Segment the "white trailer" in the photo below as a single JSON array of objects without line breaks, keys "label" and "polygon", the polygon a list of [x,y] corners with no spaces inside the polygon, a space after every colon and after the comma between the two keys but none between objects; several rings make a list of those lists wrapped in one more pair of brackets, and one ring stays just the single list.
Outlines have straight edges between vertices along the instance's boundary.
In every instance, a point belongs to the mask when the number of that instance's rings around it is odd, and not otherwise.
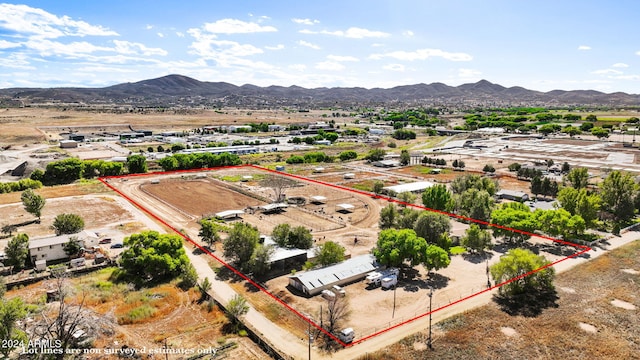
[{"label": "white trailer", "polygon": [[398,280],[397,276],[393,275],[392,276],[388,276],[383,278],[381,281],[381,287],[384,289],[389,289],[395,287],[397,284]]}]

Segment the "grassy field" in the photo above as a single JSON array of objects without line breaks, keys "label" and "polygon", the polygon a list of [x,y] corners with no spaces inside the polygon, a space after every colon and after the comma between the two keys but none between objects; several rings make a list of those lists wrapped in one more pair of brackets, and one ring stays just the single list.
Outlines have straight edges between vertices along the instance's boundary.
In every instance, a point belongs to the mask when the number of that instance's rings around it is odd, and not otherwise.
[{"label": "grassy field", "polygon": [[[584,359],[640,359],[640,353],[640,240],[574,268],[568,272],[558,275],[555,283],[558,298],[553,305],[546,308],[537,317],[512,316],[502,311],[494,302],[490,304],[450,318],[435,325],[432,351],[426,348],[427,331],[413,335],[386,349],[360,358],[360,360],[379,359]],[[635,305],[635,311],[612,305],[619,300]]]}]

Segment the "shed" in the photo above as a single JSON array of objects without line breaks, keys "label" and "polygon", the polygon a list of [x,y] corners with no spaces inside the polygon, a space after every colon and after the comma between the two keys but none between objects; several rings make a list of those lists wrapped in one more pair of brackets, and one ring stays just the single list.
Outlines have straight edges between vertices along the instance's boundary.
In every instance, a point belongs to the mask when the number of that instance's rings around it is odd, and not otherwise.
[{"label": "shed", "polygon": [[385,187],[382,189],[388,192],[391,191],[397,194],[405,192],[421,192],[428,188],[434,186],[434,183],[427,181],[423,181],[419,182],[415,182]]},{"label": "shed", "polygon": [[507,190],[502,190],[496,192],[495,196],[500,199],[505,199],[522,202],[528,200],[529,198],[528,194],[521,191]]},{"label": "shed", "polygon": [[301,264],[307,261],[307,249],[287,248],[279,247],[270,236],[264,237],[263,246],[269,246],[272,250],[268,262],[271,266],[272,269],[278,269],[285,270],[290,264],[294,264],[296,263]]},{"label": "shed", "polygon": [[326,203],[327,198],[323,196],[314,196],[310,197],[312,203],[317,204],[322,204]]},{"label": "shed", "polygon": [[345,173],[343,176],[344,179],[355,179],[356,176],[355,173]]},{"label": "shed", "polygon": [[336,204],[337,211],[346,212],[352,212],[355,208],[355,206],[351,204],[346,203]]},{"label": "shed", "polygon": [[244,214],[244,210],[228,210],[220,212],[219,212],[215,214],[215,217],[221,219],[231,219],[240,217],[240,215]]},{"label": "shed", "polygon": [[270,204],[264,205],[260,207],[262,209],[263,213],[269,213],[281,211],[283,209],[288,207],[288,204],[284,203],[274,203]]},{"label": "shed", "polygon": [[358,281],[366,277],[369,272],[374,271],[378,268],[375,258],[372,254],[367,254],[352,258],[338,264],[319,269],[296,274],[289,276],[289,285],[299,290],[305,294],[311,296],[319,294],[322,290],[331,288],[334,285],[342,285]]},{"label": "shed", "polygon": [[78,146],[78,142],[74,140],[61,140],[59,145],[61,149],[62,148],[77,148]]},{"label": "shed", "polygon": [[397,167],[401,165],[399,161],[395,160],[382,160],[374,162],[371,164],[377,167],[383,167],[387,168],[392,167]]}]

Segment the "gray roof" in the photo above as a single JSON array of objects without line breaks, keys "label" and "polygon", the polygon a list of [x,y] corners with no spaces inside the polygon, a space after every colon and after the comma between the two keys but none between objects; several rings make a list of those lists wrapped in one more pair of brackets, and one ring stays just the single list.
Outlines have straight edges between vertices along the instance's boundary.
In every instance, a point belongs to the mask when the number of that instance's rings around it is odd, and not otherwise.
[{"label": "gray roof", "polygon": [[296,257],[301,255],[307,253],[307,250],[294,248],[290,249],[281,247],[276,244],[272,237],[266,235],[263,245],[271,247],[274,250],[269,259],[269,263],[274,263],[283,260]]},{"label": "gray roof", "polygon": [[84,241],[91,237],[92,238],[98,238],[95,234],[89,231],[85,230],[75,234],[68,234],[64,235],[30,239],[29,242],[29,249],[34,249],[36,248],[63,244],[67,243],[71,237],[77,237],[79,241]]},{"label": "gray roof", "polygon": [[374,255],[366,254],[349,259],[341,263],[323,268],[293,275],[289,278],[297,278],[310,292],[314,289],[329,285],[333,283],[359,275],[363,275],[377,269]]}]

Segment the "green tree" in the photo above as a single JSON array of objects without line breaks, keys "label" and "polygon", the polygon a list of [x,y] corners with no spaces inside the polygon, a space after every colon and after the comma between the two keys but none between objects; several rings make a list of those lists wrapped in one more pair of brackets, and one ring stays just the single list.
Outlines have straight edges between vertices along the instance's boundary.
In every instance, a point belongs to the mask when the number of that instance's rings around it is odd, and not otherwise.
[{"label": "green tree", "polygon": [[499,287],[500,294],[511,296],[515,296],[531,292],[546,291],[554,290],[553,282],[555,274],[555,270],[549,266],[550,262],[543,257],[536,255],[529,250],[517,248],[509,250],[506,254],[501,257],[499,262],[490,267],[490,272],[496,284],[501,284],[512,279],[516,279]]},{"label": "green tree", "polygon": [[548,135],[552,133],[554,133],[560,131],[560,126],[557,124],[544,124],[538,128],[538,132],[544,135]]},{"label": "green tree", "polygon": [[451,184],[450,187],[453,194],[461,194],[465,191],[469,189],[486,190],[492,197],[500,189],[497,181],[486,177],[482,177],[478,175],[472,174],[471,175],[461,176],[454,179]]},{"label": "green tree", "polygon": [[580,125],[580,130],[584,132],[590,132],[591,129],[595,126],[593,122],[585,122]]},{"label": "green tree", "polygon": [[430,275],[431,271],[434,270],[436,271],[440,269],[448,267],[450,263],[450,258],[447,252],[443,249],[436,245],[428,245],[422,263],[427,270],[427,274]]},{"label": "green tree", "polygon": [[256,228],[246,223],[235,223],[233,227],[229,232],[229,236],[223,241],[224,252],[224,256],[237,264],[242,268],[246,270],[252,255],[259,241],[260,234]]},{"label": "green tree", "polygon": [[586,188],[588,184],[589,176],[587,168],[572,168],[565,177],[565,179],[569,184],[572,187],[576,189]]},{"label": "green tree", "polygon": [[219,228],[215,221],[203,219],[199,222],[201,227],[199,233],[200,238],[207,243],[210,248],[214,243],[219,242],[221,238],[218,232]]},{"label": "green tree", "polygon": [[418,218],[422,211],[406,207],[399,211],[395,223],[395,227],[399,229],[413,229],[416,222]]},{"label": "green tree", "polygon": [[491,164],[486,164],[483,168],[483,172],[490,173],[495,173],[495,167]]},{"label": "green tree", "polygon": [[[492,229],[495,237],[504,237],[507,241],[520,243],[529,239],[531,233],[537,229],[538,225],[533,217],[533,214],[527,205],[517,202],[509,202],[502,204],[491,213],[491,222],[499,226]],[[520,230],[527,233],[509,230],[511,229]]]},{"label": "green tree", "polygon": [[371,149],[365,157],[365,159],[373,162],[374,161],[379,161],[383,159],[387,152],[381,149]]},{"label": "green tree", "polygon": [[297,226],[293,228],[289,234],[287,247],[291,248],[306,249],[310,249],[313,245],[313,237],[310,230],[303,226]]},{"label": "green tree", "polygon": [[237,294],[231,299],[230,299],[227,305],[226,310],[231,322],[233,327],[237,332],[241,326],[240,317],[244,316],[249,310],[249,306],[245,298],[238,294]]},{"label": "green tree", "polygon": [[561,168],[562,173],[567,174],[571,169],[571,168],[568,162],[564,162],[562,166],[562,170]]},{"label": "green tree", "polygon": [[487,249],[491,247],[491,236],[489,232],[480,228],[477,224],[471,224],[469,228],[465,232],[465,236],[462,237],[461,241],[461,245],[471,251],[478,252],[482,252]]},{"label": "green tree", "polygon": [[637,193],[637,186],[634,181],[633,177],[629,172],[612,171],[604,180],[600,185],[600,196],[602,199],[602,205],[604,209],[612,214],[617,221],[626,221],[630,219],[634,216],[634,199]]},{"label": "green tree", "polygon": [[339,159],[344,162],[345,161],[347,161],[352,160],[357,158],[357,152],[356,152],[352,150],[346,150],[348,151],[344,151],[339,154]]},{"label": "green tree", "polygon": [[46,201],[43,196],[36,194],[32,189],[28,189],[23,192],[21,196],[21,200],[26,211],[31,214],[37,217],[39,224],[41,217],[41,213]]},{"label": "green tree", "polygon": [[533,213],[533,217],[539,225],[539,230],[540,230],[549,235],[555,237],[560,236],[564,239],[568,239],[571,237],[579,236],[583,234],[586,228],[586,222],[578,215],[572,215],[567,211],[563,209],[549,210],[544,210],[538,209]]},{"label": "green tree", "polygon": [[567,126],[563,128],[561,132],[564,133],[568,134],[570,137],[574,137],[575,135],[579,135],[583,132],[580,129],[580,128],[573,126]]},{"label": "green tree", "polygon": [[610,135],[608,130],[601,127],[593,127],[591,130],[591,134],[599,138],[606,138]]},{"label": "green tree", "polygon": [[344,259],[345,248],[339,244],[332,241],[327,241],[318,247],[315,252],[316,257],[315,262],[323,266],[334,264],[343,261]]},{"label": "green tree", "polygon": [[422,201],[424,206],[430,209],[451,212],[455,205],[451,192],[448,191],[445,185],[441,184],[437,184],[433,186],[426,189],[425,190],[422,195]]},{"label": "green tree", "polygon": [[427,243],[437,245],[445,250],[449,250],[450,244],[448,234],[451,228],[450,219],[447,215],[427,211],[423,211],[416,221],[413,229],[418,237],[425,239]]},{"label": "green tree", "polygon": [[541,178],[538,176],[534,176],[531,180],[530,190],[533,195],[536,196],[543,193],[543,184]]},{"label": "green tree", "polygon": [[494,197],[484,190],[478,190],[475,188],[470,188],[457,197],[456,206],[460,214],[467,217],[478,220],[485,221],[489,221],[495,202]]},{"label": "green tree", "polygon": [[84,166],[82,160],[75,158],[69,158],[62,160],[52,162],[46,165],[46,170],[43,176],[43,181],[48,184],[60,184],[69,183],[82,178]]},{"label": "green tree", "polygon": [[287,247],[289,235],[291,231],[291,226],[287,223],[283,223],[276,225],[272,231],[271,235],[274,241],[278,246],[283,247]]},{"label": "green tree", "polygon": [[74,257],[79,254],[82,248],[77,237],[75,236],[71,236],[67,242],[63,245],[63,249],[65,253],[68,257]]},{"label": "green tree", "polygon": [[400,201],[404,203],[400,205],[406,206],[406,204],[413,204],[417,198],[417,195],[407,191],[408,192],[403,192],[399,194],[397,196]]},{"label": "green tree", "polygon": [[84,229],[84,220],[79,215],[70,213],[64,213],[56,216],[53,223],[52,227],[55,231],[56,235],[68,234],[72,234],[77,233]]},{"label": "green tree", "polygon": [[126,166],[130,174],[139,173],[147,173],[147,167],[146,158],[142,155],[130,155],[127,159]]},{"label": "green tree", "polygon": [[8,359],[11,352],[17,348],[20,343],[26,344],[28,340],[26,333],[17,327],[19,321],[26,318],[28,314],[28,308],[20,297],[15,297],[11,299],[0,298],[0,341],[2,341],[3,346],[0,347],[0,353],[4,359]]},{"label": "green tree", "polygon": [[172,234],[161,234],[156,231],[144,231],[125,238],[124,245],[128,247],[122,252],[121,259],[121,265],[127,275],[131,278],[143,282],[152,282],[175,278],[185,272],[190,264],[189,260],[183,247],[182,240],[180,236]]},{"label": "green tree", "polygon": [[402,151],[401,149],[400,160],[401,165],[405,166],[409,164],[411,159],[409,151],[405,149],[403,149]]},{"label": "green tree", "polygon": [[10,266],[15,270],[24,268],[26,261],[28,257],[29,246],[29,238],[27,234],[21,233],[15,236],[10,240],[8,242],[5,248],[5,254],[6,258],[5,265]]},{"label": "green tree", "polygon": [[399,267],[408,261],[413,266],[414,266],[424,261],[428,245],[425,239],[417,236],[415,231],[411,229],[403,229],[399,230],[393,229],[388,229],[380,232],[376,246],[373,250],[373,253],[379,263],[383,265]]},{"label": "green tree", "polygon": [[205,300],[209,298],[209,292],[212,288],[212,284],[208,277],[206,277],[200,282],[199,287],[199,289],[201,293],[201,298]]},{"label": "green tree", "polygon": [[257,276],[261,276],[267,274],[270,269],[270,260],[275,250],[272,246],[266,246],[262,244],[258,244],[255,248],[249,262],[250,263],[249,267],[252,273]]},{"label": "green tree", "polygon": [[508,166],[508,170],[512,172],[516,172],[521,169],[521,164],[516,162],[517,163],[513,163]]},{"label": "green tree", "polygon": [[380,194],[382,191],[384,187],[384,182],[383,182],[379,180],[375,180],[373,184],[373,189],[372,189],[375,194]]},{"label": "green tree", "polygon": [[193,265],[190,263],[185,265],[181,271],[180,277],[181,279],[179,286],[185,290],[190,289],[198,285],[198,275],[197,271]]},{"label": "green tree", "polygon": [[564,187],[559,191],[557,199],[560,206],[572,215],[578,215],[582,217],[586,224],[587,228],[591,228],[595,225],[594,223],[597,219],[599,210],[601,206],[602,201],[599,195],[595,194],[589,194],[586,189],[582,188],[578,190],[570,187]]},{"label": "green tree", "polygon": [[393,204],[389,204],[381,209],[380,213],[379,228],[384,230],[385,229],[389,229],[395,227],[398,219],[398,212],[396,208]]}]

